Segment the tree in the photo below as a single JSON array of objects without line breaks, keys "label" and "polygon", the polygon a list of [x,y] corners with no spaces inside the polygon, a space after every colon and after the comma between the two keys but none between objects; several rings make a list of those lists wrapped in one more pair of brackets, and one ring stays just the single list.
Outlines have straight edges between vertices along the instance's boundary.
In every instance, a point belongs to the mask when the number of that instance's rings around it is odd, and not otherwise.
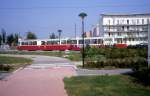
[{"label": "tree", "polygon": [[19,36],[16,32],[14,35],[14,45],[17,46],[18,42]]},{"label": "tree", "polygon": [[26,39],[37,39],[37,36],[32,32],[27,32],[27,36]]},{"label": "tree", "polygon": [[15,34],[11,34],[7,36],[7,44],[10,46],[17,46],[18,42],[18,34],[16,32]]},{"label": "tree", "polygon": [[50,39],[54,39],[59,38],[53,33],[51,33],[49,37]]},{"label": "tree", "polygon": [[2,37],[0,33],[0,47],[2,43]]},{"label": "tree", "polygon": [[7,36],[7,43],[9,46],[13,46],[12,45],[14,41],[14,36],[15,35],[11,34]]},{"label": "tree", "polygon": [[2,43],[5,44],[6,42],[6,32],[2,27],[1,31],[2,37]]}]

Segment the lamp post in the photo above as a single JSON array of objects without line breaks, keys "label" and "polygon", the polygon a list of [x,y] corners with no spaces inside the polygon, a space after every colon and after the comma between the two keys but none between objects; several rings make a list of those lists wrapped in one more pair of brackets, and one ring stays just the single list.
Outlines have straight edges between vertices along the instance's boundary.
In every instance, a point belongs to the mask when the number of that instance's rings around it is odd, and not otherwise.
[{"label": "lamp post", "polygon": [[84,39],[84,19],[87,15],[87,14],[83,12],[81,13],[77,16],[81,17],[82,23],[82,40],[83,44],[82,49],[82,58],[83,68],[84,66],[84,58],[85,60],[84,47],[85,44]]},{"label": "lamp post", "polygon": [[59,46],[61,44],[60,39],[62,30],[59,29],[58,31],[59,35]]},{"label": "lamp post", "polygon": [[150,25],[148,21],[148,68],[150,68]]}]

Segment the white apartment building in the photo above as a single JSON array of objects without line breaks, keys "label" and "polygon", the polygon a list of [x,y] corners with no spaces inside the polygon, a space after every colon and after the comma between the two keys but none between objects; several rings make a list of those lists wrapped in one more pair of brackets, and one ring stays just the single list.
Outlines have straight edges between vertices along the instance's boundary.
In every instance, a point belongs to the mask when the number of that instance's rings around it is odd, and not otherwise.
[{"label": "white apartment building", "polygon": [[143,43],[147,43],[148,41],[148,25],[150,21],[150,13],[147,14],[104,14],[100,15],[102,16],[100,20],[100,37],[105,37],[105,38],[109,37],[114,39],[109,42],[112,42],[112,44],[121,44],[134,45]]},{"label": "white apartment building", "polygon": [[97,25],[93,25],[92,28],[92,37],[99,37],[100,35],[100,28],[99,30],[100,26],[99,24],[95,24]]}]

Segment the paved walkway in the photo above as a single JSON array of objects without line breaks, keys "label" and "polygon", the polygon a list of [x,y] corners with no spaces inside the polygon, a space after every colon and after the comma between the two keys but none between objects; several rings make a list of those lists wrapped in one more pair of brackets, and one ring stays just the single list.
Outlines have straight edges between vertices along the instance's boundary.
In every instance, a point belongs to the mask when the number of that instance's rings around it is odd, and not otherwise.
[{"label": "paved walkway", "polygon": [[[67,96],[66,92],[64,88],[63,78],[65,77],[69,77],[75,75],[76,75],[75,68],[74,70],[74,65],[69,61],[65,59],[57,57],[39,56],[32,56],[33,59],[35,60],[32,65],[29,66],[23,69],[16,72],[4,79],[0,81],[0,96]],[[26,57],[31,57],[31,56],[27,55],[29,56],[26,55]],[[21,57],[21,56],[22,55],[18,56]]]},{"label": "paved walkway", "polygon": [[125,74],[133,72],[132,69],[119,69],[105,70],[98,70],[94,69],[96,70],[88,69],[77,69],[76,72],[78,76],[82,76],[91,75],[114,75],[121,74]]},{"label": "paved walkway", "polygon": [[7,77],[2,80],[0,80],[0,96],[67,96],[66,92],[64,88],[63,78],[66,77],[68,77],[76,75],[93,75],[116,74],[122,74],[127,72],[131,72],[133,70],[128,69],[114,70],[96,70],[80,69],[76,69],[75,65],[78,65],[82,62],[73,63],[66,59],[57,57],[31,55],[13,55],[11,56],[22,57],[31,58],[34,60],[33,64],[32,64],[21,70],[19,70],[15,72],[8,75],[7,73],[5,74]]}]

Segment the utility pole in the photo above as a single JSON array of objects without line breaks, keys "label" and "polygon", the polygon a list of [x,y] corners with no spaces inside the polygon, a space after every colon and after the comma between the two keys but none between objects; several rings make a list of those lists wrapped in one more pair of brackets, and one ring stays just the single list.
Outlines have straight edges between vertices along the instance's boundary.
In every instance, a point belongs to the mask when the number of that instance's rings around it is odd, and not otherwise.
[{"label": "utility pole", "polygon": [[75,24],[75,40],[76,38],[76,22]]},{"label": "utility pole", "polygon": [[150,69],[150,24],[148,22],[148,66]]},{"label": "utility pole", "polygon": [[62,30],[59,29],[58,31],[59,35],[59,45],[61,45],[61,34]]}]

